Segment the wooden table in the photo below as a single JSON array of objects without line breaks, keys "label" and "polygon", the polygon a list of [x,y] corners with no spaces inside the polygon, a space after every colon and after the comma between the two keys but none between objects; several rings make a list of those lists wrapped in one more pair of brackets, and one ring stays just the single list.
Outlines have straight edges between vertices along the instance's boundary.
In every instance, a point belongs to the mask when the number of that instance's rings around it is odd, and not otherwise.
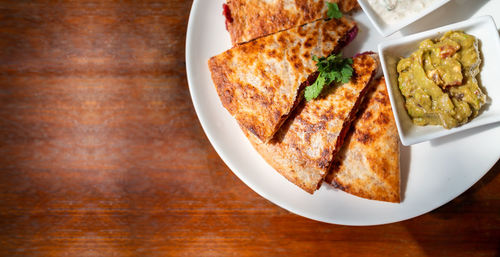
[{"label": "wooden table", "polygon": [[191,1],[8,1],[0,0],[0,256],[323,256],[499,256],[500,250],[500,169],[499,163],[477,184],[452,202],[428,214],[406,221],[388,225],[367,227],[350,227],[325,224],[294,215],[263,199],[246,186],[227,168],[210,145],[198,121],[191,102],[186,79],[184,51],[186,30]]}]

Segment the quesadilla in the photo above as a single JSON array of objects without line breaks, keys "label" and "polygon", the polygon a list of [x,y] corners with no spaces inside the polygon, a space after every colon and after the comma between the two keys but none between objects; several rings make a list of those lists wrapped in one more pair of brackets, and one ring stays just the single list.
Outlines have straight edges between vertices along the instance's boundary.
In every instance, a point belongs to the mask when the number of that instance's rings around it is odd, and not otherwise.
[{"label": "quesadilla", "polygon": [[333,52],[337,52],[350,41],[357,30],[356,24],[352,21],[344,18],[340,19],[321,20],[302,26],[270,35],[233,48],[210,59],[208,65],[217,91],[223,105],[235,118],[241,126],[257,136],[262,142],[267,142],[275,133],[292,110],[302,98],[301,92],[308,78],[316,69],[312,56],[326,56]]},{"label": "quesadilla", "polygon": [[400,180],[399,157],[399,143],[397,130],[386,88],[385,79],[378,80],[374,91],[368,94],[358,117],[353,123],[352,133],[347,136],[344,144],[332,165],[332,169],[325,179],[325,181],[342,190],[354,195],[368,199],[395,202],[400,202]]},{"label": "quesadilla", "polygon": [[311,194],[317,189],[325,177],[336,154],[342,144],[345,135],[363,97],[367,90],[368,86],[378,67],[377,61],[373,55],[364,54],[354,58],[353,63],[354,74],[349,82],[341,85],[328,85],[317,99],[310,101],[302,101],[279,130],[271,141],[267,143],[262,143],[252,134],[244,130],[251,143],[264,159],[275,169],[287,179]]},{"label": "quesadilla", "polygon": [[293,1],[279,0],[270,1],[268,0],[228,0],[224,7],[224,14],[226,18],[226,27],[230,35],[233,45],[242,43],[280,31],[299,26],[323,18],[327,18],[327,7],[326,2],[337,3],[341,11],[345,13],[350,11],[359,5],[356,0],[297,0]]}]

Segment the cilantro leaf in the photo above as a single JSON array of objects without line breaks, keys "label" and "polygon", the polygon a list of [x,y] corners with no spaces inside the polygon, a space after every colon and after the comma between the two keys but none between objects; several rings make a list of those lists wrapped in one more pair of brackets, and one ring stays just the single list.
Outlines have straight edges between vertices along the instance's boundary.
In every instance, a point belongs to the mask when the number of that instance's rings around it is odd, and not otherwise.
[{"label": "cilantro leaf", "polygon": [[346,66],[342,68],[341,73],[342,74],[341,79],[342,83],[348,83],[353,73],[353,68],[350,66]]},{"label": "cilantro leaf", "polygon": [[333,54],[327,57],[318,57],[313,55],[312,59],[316,62],[316,65],[318,69],[318,76],[314,83],[309,86],[305,88],[304,96],[308,102],[309,101],[318,97],[325,86],[331,85],[333,83],[348,83],[353,74],[353,70],[352,66],[353,60],[349,58],[344,58],[339,54]]},{"label": "cilantro leaf", "polygon": [[339,19],[342,17],[342,13],[339,8],[337,4],[338,3],[334,3],[326,2],[326,3],[328,7],[327,15],[330,19],[332,18]]},{"label": "cilantro leaf", "polygon": [[307,101],[317,98],[323,89],[324,85],[326,84],[325,82],[325,78],[321,76],[318,76],[318,77],[314,83],[306,88],[304,93],[304,97],[305,97]]}]

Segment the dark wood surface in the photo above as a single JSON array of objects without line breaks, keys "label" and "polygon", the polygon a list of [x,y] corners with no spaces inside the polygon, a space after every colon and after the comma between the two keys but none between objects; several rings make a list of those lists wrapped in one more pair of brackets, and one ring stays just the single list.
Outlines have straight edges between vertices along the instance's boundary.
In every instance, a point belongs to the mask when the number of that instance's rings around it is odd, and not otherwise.
[{"label": "dark wood surface", "polygon": [[458,198],[436,210],[411,220],[383,226],[353,227],[325,224],[291,214],[257,195],[235,176],[220,159],[209,143],[198,121],[191,102],[186,79],[184,51],[186,30],[191,1],[0,1],[0,256],[361,256],[500,256],[500,167],[499,163],[478,183]]}]

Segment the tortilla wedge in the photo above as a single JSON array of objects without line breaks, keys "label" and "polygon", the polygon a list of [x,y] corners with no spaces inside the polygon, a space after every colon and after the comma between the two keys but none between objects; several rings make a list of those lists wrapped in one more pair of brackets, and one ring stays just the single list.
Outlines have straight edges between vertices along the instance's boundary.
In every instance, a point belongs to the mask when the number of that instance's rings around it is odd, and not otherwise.
[{"label": "tortilla wedge", "polygon": [[326,56],[333,52],[337,52],[354,37],[357,31],[356,23],[345,18],[340,19],[321,20],[255,40],[245,44],[237,46],[209,59],[208,64],[219,97],[223,105],[235,118],[241,126],[257,136],[263,142],[268,142],[302,98],[301,92],[310,74],[314,74],[316,66],[311,56]]},{"label": "tortilla wedge", "polygon": [[325,179],[325,181],[344,191],[357,196],[368,199],[392,202],[400,202],[400,178],[399,155],[399,145],[398,134],[389,99],[384,78],[376,81],[375,90],[367,94],[367,98],[360,111],[359,116],[353,123],[352,133],[347,136],[344,144],[332,165],[332,169]]},{"label": "tortilla wedge", "polygon": [[370,81],[378,69],[377,59],[373,55],[364,54],[354,58],[353,62],[354,74],[349,83],[333,86],[328,86],[317,99],[308,102],[302,101],[298,107],[290,116],[270,142],[264,144],[250,132],[243,130],[254,147],[267,162],[287,179],[311,194],[318,188],[326,175],[334,158],[342,143],[345,135],[363,97],[367,90]]},{"label": "tortilla wedge", "polygon": [[239,44],[280,31],[306,24],[322,18],[327,18],[327,7],[326,2],[334,2],[338,4],[340,10],[345,13],[359,6],[356,0],[297,0],[293,1],[279,0],[272,1],[260,0],[228,0],[224,8],[224,13],[226,17],[226,26],[231,38],[233,45]]}]

